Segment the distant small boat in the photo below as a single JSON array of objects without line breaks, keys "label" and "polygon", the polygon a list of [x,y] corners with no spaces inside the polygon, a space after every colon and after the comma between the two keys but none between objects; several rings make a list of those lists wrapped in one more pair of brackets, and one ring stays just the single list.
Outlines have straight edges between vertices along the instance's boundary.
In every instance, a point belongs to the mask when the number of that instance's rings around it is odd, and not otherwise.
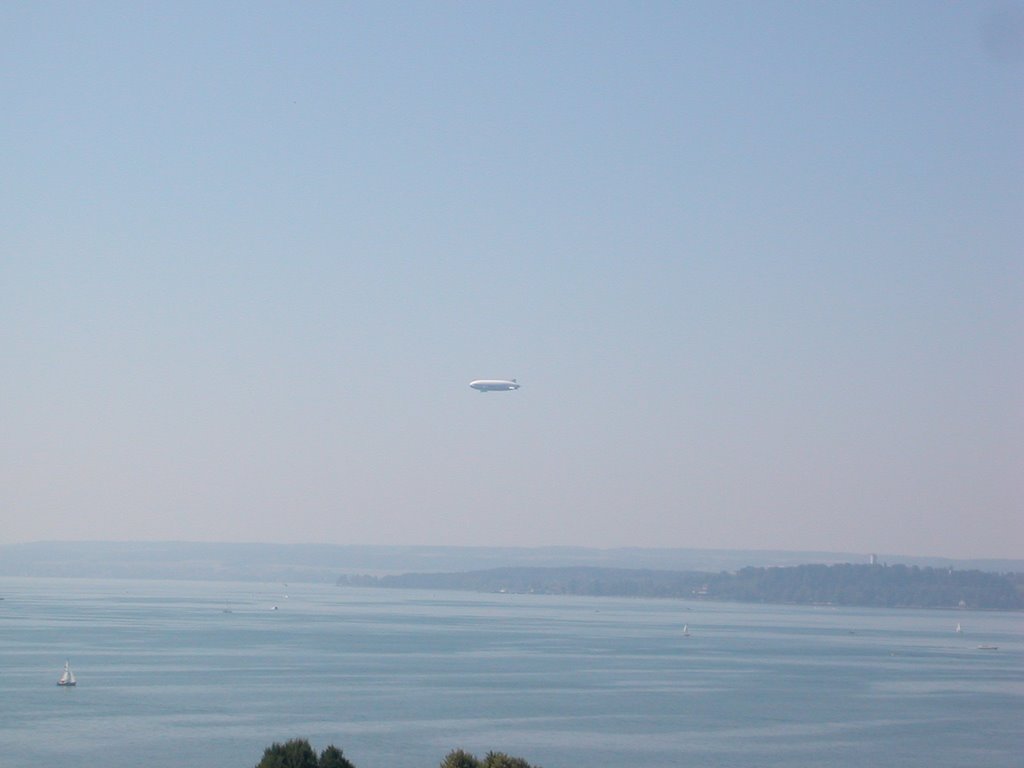
[{"label": "distant small boat", "polygon": [[963,631],[960,623],[958,622],[956,625],[955,632],[958,634],[962,634]]},{"label": "distant small boat", "polygon": [[74,674],[70,668],[69,661],[66,661],[63,672],[56,685],[63,687],[72,687],[76,686],[76,680]]},{"label": "distant small boat", "polygon": [[684,637],[689,637],[690,635],[687,624],[684,624],[684,626],[682,629],[682,633]]},{"label": "distant small boat", "polygon": [[978,646],[978,650],[998,650],[998,646],[994,645],[984,644]]}]

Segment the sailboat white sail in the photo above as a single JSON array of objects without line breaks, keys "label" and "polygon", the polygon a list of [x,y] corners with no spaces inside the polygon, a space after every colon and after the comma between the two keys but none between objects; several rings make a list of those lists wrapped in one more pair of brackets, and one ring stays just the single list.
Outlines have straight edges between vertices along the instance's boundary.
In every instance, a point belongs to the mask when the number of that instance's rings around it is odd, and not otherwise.
[{"label": "sailboat white sail", "polygon": [[958,634],[962,634],[963,631],[960,623],[958,622],[956,626],[955,632]]},{"label": "sailboat white sail", "polygon": [[58,686],[67,687],[71,687],[76,686],[76,680],[73,672],[70,668],[69,661],[66,661],[63,673],[62,674],[57,683]]},{"label": "sailboat white sail", "polygon": [[684,626],[682,629],[682,633],[684,637],[689,637],[690,635],[687,624],[684,624]]}]

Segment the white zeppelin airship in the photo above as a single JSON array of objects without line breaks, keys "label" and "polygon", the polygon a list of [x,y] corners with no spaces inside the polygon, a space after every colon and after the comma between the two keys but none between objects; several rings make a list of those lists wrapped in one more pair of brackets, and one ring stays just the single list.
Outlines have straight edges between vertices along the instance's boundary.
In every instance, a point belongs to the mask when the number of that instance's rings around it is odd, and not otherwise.
[{"label": "white zeppelin airship", "polygon": [[469,386],[481,392],[496,391],[509,391],[518,389],[520,386],[514,378],[510,380],[477,380],[470,382]]}]

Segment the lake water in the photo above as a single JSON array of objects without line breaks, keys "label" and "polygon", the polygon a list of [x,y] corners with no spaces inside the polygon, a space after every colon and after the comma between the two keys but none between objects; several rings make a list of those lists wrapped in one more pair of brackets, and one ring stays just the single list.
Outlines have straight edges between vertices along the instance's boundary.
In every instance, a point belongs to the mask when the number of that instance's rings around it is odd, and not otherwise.
[{"label": "lake water", "polygon": [[[80,768],[252,768],[271,742],[306,736],[318,750],[334,742],[358,768],[430,768],[454,748],[505,751],[549,768],[838,766],[1019,767],[1024,765],[1024,620],[1021,614],[792,607],[648,600],[359,589],[323,585],[26,579],[0,580],[0,767],[65,766]],[[78,687],[64,690],[55,685],[67,658],[78,676]]]}]

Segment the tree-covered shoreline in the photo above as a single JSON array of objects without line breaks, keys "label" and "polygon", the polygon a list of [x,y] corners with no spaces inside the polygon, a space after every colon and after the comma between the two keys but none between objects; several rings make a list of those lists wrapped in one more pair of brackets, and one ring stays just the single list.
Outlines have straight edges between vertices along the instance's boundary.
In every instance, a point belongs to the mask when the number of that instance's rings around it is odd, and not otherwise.
[{"label": "tree-covered shoreline", "polygon": [[414,573],[380,576],[353,575],[340,577],[337,583],[350,586],[417,589],[444,589],[468,591],[625,597],[645,597],[785,604],[907,608],[964,608],[982,610],[1024,610],[1024,574],[999,574],[980,571],[898,565],[812,564],[781,567],[747,567],[733,572],[666,571],[587,567],[547,568],[505,568],[449,573]]}]

